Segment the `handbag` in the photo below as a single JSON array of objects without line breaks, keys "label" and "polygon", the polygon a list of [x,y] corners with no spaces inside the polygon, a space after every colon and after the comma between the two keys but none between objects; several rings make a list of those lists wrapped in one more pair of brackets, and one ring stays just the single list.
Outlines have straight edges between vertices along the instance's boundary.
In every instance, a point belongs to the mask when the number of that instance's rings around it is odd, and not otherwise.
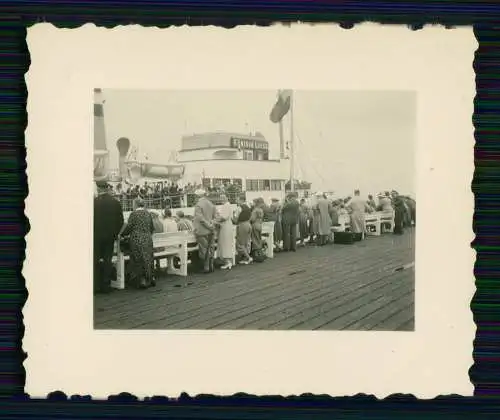
[{"label": "handbag", "polygon": [[119,242],[120,250],[122,253],[127,254],[130,252],[130,237],[128,236],[126,237],[121,237]]},{"label": "handbag", "polygon": [[263,249],[257,249],[253,251],[252,255],[254,262],[260,263],[264,262],[267,258],[267,256],[264,251]]}]

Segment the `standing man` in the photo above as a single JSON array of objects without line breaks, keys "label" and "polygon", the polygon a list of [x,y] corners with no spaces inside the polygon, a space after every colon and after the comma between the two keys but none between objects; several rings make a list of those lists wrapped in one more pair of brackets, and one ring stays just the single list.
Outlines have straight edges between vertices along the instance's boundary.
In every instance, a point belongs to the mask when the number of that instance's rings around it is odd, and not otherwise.
[{"label": "standing man", "polygon": [[283,250],[286,252],[291,251],[296,252],[297,234],[298,225],[299,221],[300,205],[295,193],[289,193],[286,199],[282,209],[283,238]]},{"label": "standing man", "polygon": [[365,221],[365,213],[369,211],[370,207],[368,205],[365,200],[360,197],[360,193],[359,189],[354,191],[354,196],[351,200],[348,205],[351,211],[350,217],[351,225],[351,229],[353,233],[357,234],[358,238],[361,240],[365,238],[365,233],[366,228]]},{"label": "standing man", "polygon": [[331,227],[330,204],[327,199],[325,194],[321,194],[318,198],[317,205],[319,213],[319,221],[317,243],[320,247],[326,245],[331,234]]},{"label": "standing man", "polygon": [[404,221],[406,209],[403,200],[396,191],[393,191],[392,194],[394,210],[394,229],[393,233],[401,235],[404,233]]},{"label": "standing man", "polygon": [[214,223],[216,216],[216,206],[208,199],[207,194],[204,190],[198,190],[197,194],[199,198],[195,207],[193,228],[198,245],[200,262],[202,264],[204,273],[208,273],[214,271],[214,241],[215,227]]},{"label": "standing man", "polygon": [[109,193],[109,185],[105,182],[97,182],[98,194],[94,199],[94,293],[109,293],[111,290],[111,282],[112,260],[115,242],[124,225],[124,221],[122,209],[120,202]]}]

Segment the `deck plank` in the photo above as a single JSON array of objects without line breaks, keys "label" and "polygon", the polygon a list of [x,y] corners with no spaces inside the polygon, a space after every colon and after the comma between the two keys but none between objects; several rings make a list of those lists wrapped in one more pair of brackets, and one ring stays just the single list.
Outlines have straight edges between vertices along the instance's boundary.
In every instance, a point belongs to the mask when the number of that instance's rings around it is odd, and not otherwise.
[{"label": "deck plank", "polygon": [[414,294],[413,273],[409,272],[402,272],[397,280],[395,278],[391,280],[399,283],[401,289],[396,291],[397,293],[391,295],[392,299],[387,304],[376,307],[374,311],[364,316],[359,316],[355,322],[345,327],[346,330],[356,330],[360,329],[371,330],[377,330],[379,325],[384,325],[390,322],[392,326],[388,330],[393,330],[409,319],[398,320],[398,316],[406,316],[413,317],[412,311],[409,307],[414,300]]},{"label": "deck plank", "polygon": [[[401,325],[397,327],[397,331],[415,331],[415,319],[413,316],[412,318]],[[381,325],[380,331],[381,330],[383,330]]]},{"label": "deck plank", "polygon": [[[318,280],[313,284],[307,286],[311,290],[298,295],[292,295],[288,289],[281,293],[289,299],[274,301],[265,308],[261,309],[257,307],[253,307],[254,311],[245,316],[239,317],[231,321],[216,325],[217,328],[230,329],[247,328],[258,329],[277,328],[281,320],[290,319],[295,314],[299,319],[310,315],[314,308],[321,308],[325,305],[337,304],[343,301],[351,301],[353,292],[367,293],[381,285],[379,278],[372,276],[372,271],[368,270],[362,271],[355,271],[337,278],[333,276],[322,284]],[[395,266],[401,263],[401,259],[396,258],[392,260]]]},{"label": "deck plank", "polygon": [[[324,299],[325,294],[331,291],[338,294],[338,290],[347,289],[356,283],[356,279],[360,278],[364,273],[363,268],[355,270],[348,274],[343,276],[317,277],[314,272],[310,273],[304,273],[291,283],[285,284],[267,291],[266,295],[248,294],[243,296],[242,299],[236,301],[230,298],[231,304],[224,308],[224,313],[219,310],[210,313],[213,315],[207,318],[207,312],[203,309],[196,319],[189,318],[185,323],[172,325],[176,328],[205,328],[209,329],[218,327],[229,328],[225,323],[246,316],[250,317],[250,320],[255,320],[256,315],[267,308],[274,308],[283,303],[287,304],[291,300],[293,301],[298,298],[306,299],[306,302],[317,298]],[[339,285],[339,280],[344,280],[342,281]],[[250,325],[254,326],[251,322]]]},{"label": "deck plank", "polygon": [[[119,318],[130,321],[130,316],[135,316],[140,318],[147,317],[154,310],[156,305],[166,298],[175,302],[183,302],[184,306],[194,306],[198,303],[192,300],[197,299],[200,306],[208,304],[200,288],[210,288],[213,293],[220,284],[224,287],[217,290],[217,294],[226,294],[236,297],[246,293],[258,286],[262,293],[266,287],[272,285],[272,280],[279,280],[285,272],[288,275],[295,272],[299,272],[305,268],[289,256],[293,254],[283,254],[282,261],[272,260],[267,261],[263,264],[256,264],[250,267],[237,267],[230,272],[219,272],[213,275],[196,275],[191,278],[192,287],[179,290],[173,289],[169,283],[160,282],[161,287],[143,292],[131,291],[123,291],[118,294],[128,294],[117,304],[113,304],[111,299],[100,303],[98,312],[113,312]],[[304,250],[307,254],[312,254],[313,258],[308,258],[310,268],[321,267],[314,271],[319,274],[330,270],[324,260],[329,260],[332,254],[325,248],[313,250],[309,249]],[[359,255],[347,255],[346,262],[350,264],[359,259]],[[342,258],[343,254],[339,253],[338,257]],[[135,299],[130,299],[131,293]],[[250,276],[256,281],[249,280]],[[178,279],[173,280],[178,283]]]},{"label": "deck plank", "polygon": [[413,293],[406,296],[394,306],[399,310],[393,312],[390,316],[382,320],[372,329],[376,331],[397,331],[401,330],[403,331],[414,330],[414,295]]},{"label": "deck plank", "polygon": [[[381,275],[377,282],[374,283],[374,287],[370,287],[353,291],[337,302],[331,302],[327,301],[307,313],[292,316],[282,322],[278,325],[273,325],[271,329],[290,329],[305,330],[328,329],[342,329],[349,324],[343,321],[358,319],[351,313],[357,311],[362,312],[362,307],[373,300],[380,299],[391,293],[393,289],[400,285],[394,285],[391,280],[395,274]],[[335,323],[336,319],[340,321]]]},{"label": "deck plank", "polygon": [[229,272],[219,271],[210,275],[190,274],[187,278],[169,277],[159,280],[158,287],[144,291],[128,290],[115,292],[109,295],[94,297],[94,327],[100,329],[182,329],[338,329],[413,330],[414,314],[414,270],[393,273],[395,268],[414,261],[414,235],[411,231],[402,236],[385,235],[354,244],[299,248],[296,253],[277,254],[275,258],[263,263],[237,267]]}]

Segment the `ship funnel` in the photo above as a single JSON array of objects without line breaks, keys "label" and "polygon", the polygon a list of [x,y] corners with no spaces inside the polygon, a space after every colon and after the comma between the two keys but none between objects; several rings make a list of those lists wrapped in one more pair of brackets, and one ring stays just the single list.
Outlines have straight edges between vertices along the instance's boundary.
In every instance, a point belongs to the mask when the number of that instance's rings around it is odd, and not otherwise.
[{"label": "ship funnel", "polygon": [[94,179],[99,180],[103,180],[108,177],[109,153],[107,149],[105,130],[103,105],[104,101],[101,89],[94,89],[94,164]]},{"label": "ship funnel", "polygon": [[126,159],[130,149],[131,144],[129,138],[122,137],[117,140],[116,144],[119,154],[119,171],[121,179],[127,179],[128,171],[126,165]]}]

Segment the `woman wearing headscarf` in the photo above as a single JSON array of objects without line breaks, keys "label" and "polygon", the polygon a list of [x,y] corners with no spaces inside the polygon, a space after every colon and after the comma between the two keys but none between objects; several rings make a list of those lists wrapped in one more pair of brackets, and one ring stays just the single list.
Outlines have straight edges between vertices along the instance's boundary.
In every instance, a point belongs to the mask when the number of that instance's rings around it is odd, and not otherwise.
[{"label": "woman wearing headscarf", "polygon": [[233,210],[226,195],[222,194],[220,197],[222,204],[219,208],[217,213],[216,220],[219,227],[218,238],[218,247],[217,249],[218,257],[224,261],[224,265],[220,269],[231,269],[234,255],[233,254],[234,230],[233,231],[232,214]]},{"label": "woman wearing headscarf", "polygon": [[136,208],[130,215],[126,226],[121,235],[130,237],[130,264],[132,284],[139,288],[144,289],[155,285],[153,274],[154,257],[153,250],[153,242],[152,235],[154,232],[153,218],[148,210],[146,210],[144,200],[136,199]]},{"label": "woman wearing headscarf", "polygon": [[251,245],[252,253],[253,254],[259,253],[262,249],[262,225],[264,213],[263,211],[264,201],[262,198],[256,198],[254,201],[254,206],[251,214],[250,221],[251,227],[252,225],[251,237],[252,247]]}]

